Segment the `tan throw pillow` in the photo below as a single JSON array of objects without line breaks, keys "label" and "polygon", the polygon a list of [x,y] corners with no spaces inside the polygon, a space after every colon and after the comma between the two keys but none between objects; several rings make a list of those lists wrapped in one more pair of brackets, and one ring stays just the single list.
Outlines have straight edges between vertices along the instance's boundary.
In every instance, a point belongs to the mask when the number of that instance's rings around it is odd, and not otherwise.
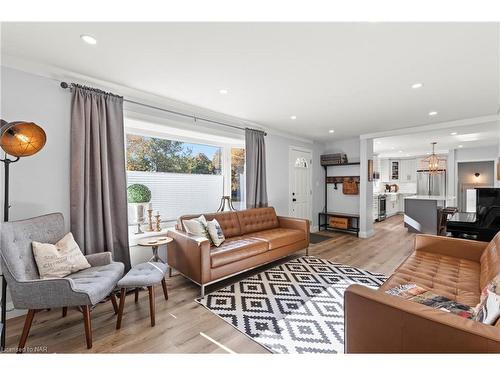
[{"label": "tan throw pillow", "polygon": [[40,278],[44,279],[51,278],[61,278],[77,271],[92,267],[91,266],[81,251],[78,245],[74,239],[72,233],[68,233],[59,241],[55,245],[33,241],[32,246],[34,256],[39,272]]}]

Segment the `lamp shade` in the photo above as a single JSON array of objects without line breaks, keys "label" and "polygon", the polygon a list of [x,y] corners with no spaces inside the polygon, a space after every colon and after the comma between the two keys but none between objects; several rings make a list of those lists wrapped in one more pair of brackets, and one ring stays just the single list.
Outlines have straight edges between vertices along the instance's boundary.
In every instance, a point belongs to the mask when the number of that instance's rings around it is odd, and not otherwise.
[{"label": "lamp shade", "polygon": [[16,157],[24,157],[33,155],[42,149],[46,142],[46,135],[43,129],[39,126],[31,122],[20,121],[8,123],[2,120],[2,126],[0,129],[0,146],[6,153]]}]

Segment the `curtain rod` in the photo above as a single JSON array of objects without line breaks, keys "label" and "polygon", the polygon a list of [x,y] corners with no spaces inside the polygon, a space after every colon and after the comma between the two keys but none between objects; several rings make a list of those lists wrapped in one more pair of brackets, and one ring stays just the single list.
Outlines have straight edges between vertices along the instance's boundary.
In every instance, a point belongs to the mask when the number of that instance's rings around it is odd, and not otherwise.
[{"label": "curtain rod", "polygon": [[[124,98],[123,97],[123,101],[126,102],[157,110],[177,115],[193,119],[195,122],[199,120],[207,122],[240,130],[245,130],[246,128],[217,121],[201,117],[172,110],[167,109],[160,107]],[[61,82],[60,84],[61,88],[66,89],[71,91],[73,83],[69,84],[66,82]],[[263,132],[266,137],[267,133],[259,129],[255,129],[249,128],[249,129]]]}]

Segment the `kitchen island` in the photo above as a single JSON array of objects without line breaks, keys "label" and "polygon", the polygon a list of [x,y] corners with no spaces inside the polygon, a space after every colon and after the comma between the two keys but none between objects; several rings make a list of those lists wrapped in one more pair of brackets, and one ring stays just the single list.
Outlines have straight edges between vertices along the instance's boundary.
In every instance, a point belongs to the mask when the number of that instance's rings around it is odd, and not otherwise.
[{"label": "kitchen island", "polygon": [[430,234],[437,235],[439,215],[439,209],[446,207],[446,197],[442,196],[412,195],[405,198],[404,217],[404,224],[410,232]]}]

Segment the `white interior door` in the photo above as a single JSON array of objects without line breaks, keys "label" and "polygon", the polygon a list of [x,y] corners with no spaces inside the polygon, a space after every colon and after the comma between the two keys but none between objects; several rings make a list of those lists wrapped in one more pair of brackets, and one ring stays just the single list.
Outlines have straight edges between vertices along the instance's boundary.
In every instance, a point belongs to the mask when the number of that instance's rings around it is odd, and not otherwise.
[{"label": "white interior door", "polygon": [[312,220],[312,151],[295,148],[290,148],[289,161],[289,180],[290,184],[289,189],[289,212],[290,216]]}]

